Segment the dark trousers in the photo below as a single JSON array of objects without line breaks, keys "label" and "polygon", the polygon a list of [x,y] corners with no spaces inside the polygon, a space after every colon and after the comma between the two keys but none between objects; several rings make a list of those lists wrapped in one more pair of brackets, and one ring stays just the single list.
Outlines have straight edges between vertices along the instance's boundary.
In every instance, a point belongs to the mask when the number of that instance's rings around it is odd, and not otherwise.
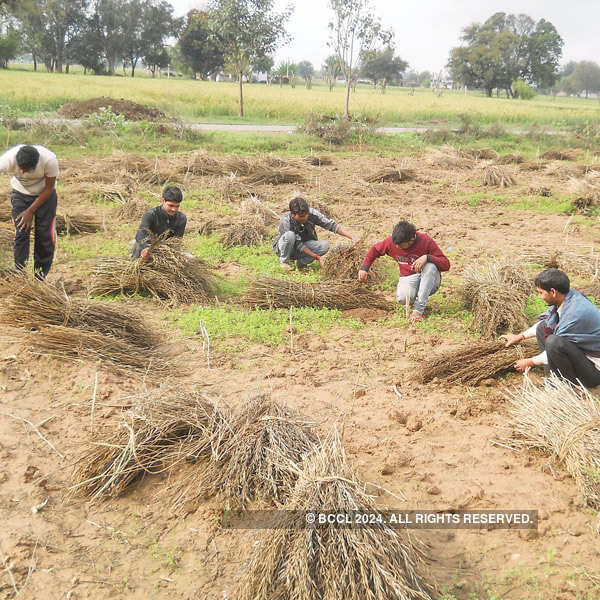
[{"label": "dark trousers", "polygon": [[[50,270],[54,256],[56,235],[55,222],[57,203],[56,190],[51,195],[42,206],[38,208],[34,216],[34,271],[38,277],[45,278]],[[15,227],[16,233],[14,244],[14,260],[16,268],[23,269],[29,257],[30,247],[30,231],[21,231]],[[31,206],[37,197],[23,194],[13,189],[11,193],[12,217],[14,221],[18,215]]]},{"label": "dark trousers", "polygon": [[540,351],[546,351],[548,359],[547,372],[554,373],[576,384],[580,383],[587,387],[594,387],[600,385],[600,371],[577,345],[563,337],[552,334],[544,338],[543,331],[543,322],[537,326],[536,335]]}]

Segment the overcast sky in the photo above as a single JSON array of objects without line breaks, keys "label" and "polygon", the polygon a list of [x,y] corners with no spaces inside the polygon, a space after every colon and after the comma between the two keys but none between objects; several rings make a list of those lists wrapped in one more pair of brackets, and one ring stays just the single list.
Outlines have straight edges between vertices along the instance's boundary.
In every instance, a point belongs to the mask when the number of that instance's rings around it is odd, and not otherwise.
[{"label": "overcast sky", "polygon": [[[600,62],[600,0],[392,0],[372,0],[376,15],[380,16],[384,25],[394,30],[396,51],[403,59],[408,61],[411,69],[439,71],[446,65],[450,49],[459,44],[460,29],[473,22],[482,22],[496,12],[524,13],[536,20],[543,18],[552,22],[564,41],[563,62],[571,60],[591,60]],[[289,3],[295,7],[287,29],[293,40],[276,53],[276,63],[286,58],[296,62],[309,59],[319,70],[324,59],[330,52],[327,43],[329,34],[327,25],[331,15],[327,0],[275,0],[276,6],[280,9]],[[202,0],[171,0],[177,15],[181,15],[191,8],[203,6]]]}]

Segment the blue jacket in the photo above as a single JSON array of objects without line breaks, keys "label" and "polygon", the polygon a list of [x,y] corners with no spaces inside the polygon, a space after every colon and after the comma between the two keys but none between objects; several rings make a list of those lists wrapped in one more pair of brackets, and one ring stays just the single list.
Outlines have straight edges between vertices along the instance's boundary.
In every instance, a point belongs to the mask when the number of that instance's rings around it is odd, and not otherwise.
[{"label": "blue jacket", "polygon": [[554,334],[562,337],[574,343],[587,354],[600,356],[600,310],[589,300],[576,290],[572,289],[566,294],[559,317],[556,306],[552,306],[540,316],[540,320],[545,320],[545,326],[554,330]]}]

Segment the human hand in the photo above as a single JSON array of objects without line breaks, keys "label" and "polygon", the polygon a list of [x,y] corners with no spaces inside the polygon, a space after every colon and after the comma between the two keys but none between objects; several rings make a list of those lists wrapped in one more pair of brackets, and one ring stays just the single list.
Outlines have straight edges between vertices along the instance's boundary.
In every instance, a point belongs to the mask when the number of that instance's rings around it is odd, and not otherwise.
[{"label": "human hand", "polygon": [[149,248],[145,248],[141,251],[140,256],[143,260],[148,260],[150,257],[150,250]]},{"label": "human hand", "polygon": [[412,265],[412,270],[415,272],[420,272],[424,266],[427,262],[427,257],[428,256],[424,255],[414,261]]},{"label": "human hand", "polygon": [[514,365],[515,369],[520,372],[524,372],[526,368],[535,366],[532,360],[533,359],[519,359]]},{"label": "human hand", "polygon": [[319,256],[315,259],[320,263],[321,268],[323,268],[325,266],[326,260],[324,256]]},{"label": "human hand", "polygon": [[28,231],[31,229],[31,225],[33,220],[33,213],[26,209],[17,216],[14,221],[16,228],[20,231]]},{"label": "human hand", "polygon": [[506,348],[518,343],[524,339],[523,335],[521,334],[503,334],[505,335],[501,335],[499,339],[504,341],[506,342],[505,347]]},{"label": "human hand", "polygon": [[358,278],[359,282],[363,283],[367,281],[368,279],[368,272],[361,269],[361,270],[358,271]]}]

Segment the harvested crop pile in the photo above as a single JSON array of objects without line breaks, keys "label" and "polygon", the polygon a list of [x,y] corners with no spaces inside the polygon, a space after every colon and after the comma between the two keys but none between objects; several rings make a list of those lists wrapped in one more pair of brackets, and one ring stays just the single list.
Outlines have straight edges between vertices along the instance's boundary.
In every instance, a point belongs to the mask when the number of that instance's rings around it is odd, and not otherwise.
[{"label": "harvested crop pile", "polygon": [[457,349],[448,351],[423,360],[419,369],[416,374],[416,379],[422,383],[427,383],[435,378],[450,383],[469,385],[477,385],[484,380],[513,370],[515,362],[522,358],[529,358],[539,353],[537,345],[534,340],[528,340],[520,345],[504,348],[504,342],[496,340],[492,341],[472,341]]},{"label": "harvested crop pile", "polygon": [[298,161],[287,161],[275,156],[269,156],[265,158],[251,159],[246,159],[233,155],[224,158],[223,161],[224,168],[222,173],[230,173],[242,178],[245,183],[250,184],[271,184],[275,185],[293,183],[299,183],[304,181],[304,175]]},{"label": "harvested crop pile", "polygon": [[6,204],[2,203],[1,205],[0,203],[0,221],[5,222],[12,222],[12,210],[10,204]]},{"label": "harvested crop pile", "polygon": [[310,165],[315,166],[325,166],[333,164],[333,160],[330,156],[322,155],[317,155],[311,154],[303,157],[302,160],[303,160]]},{"label": "harvested crop pile", "polygon": [[0,294],[3,298],[0,313],[0,322],[11,326],[23,328],[27,331],[38,330],[27,335],[32,347],[37,351],[45,350],[51,354],[70,358],[81,357],[102,360],[118,370],[130,369],[143,372],[151,368],[157,374],[168,372],[172,368],[164,356],[155,348],[162,341],[160,335],[140,317],[127,309],[102,302],[69,297],[61,288],[39,280],[24,272],[18,272],[0,281]]},{"label": "harvested crop pile", "polygon": [[310,200],[309,205],[310,207],[315,209],[326,217],[330,218],[335,220],[337,216],[335,210],[330,206],[332,205],[316,200]]},{"label": "harvested crop pile", "polygon": [[62,215],[57,214],[55,222],[57,234],[69,234],[69,235],[85,233],[93,233],[103,229],[102,223],[95,215],[74,214],[70,215],[66,214]]},{"label": "harvested crop pile", "polygon": [[15,237],[15,230],[11,227],[6,227],[2,226],[0,229],[0,250],[5,251],[8,249],[12,250]]},{"label": "harvested crop pile", "polygon": [[598,302],[600,302],[600,281],[597,281],[594,283],[582,286],[576,288],[579,292],[588,297],[592,297]]},{"label": "harvested crop pile", "polygon": [[547,163],[538,161],[533,162],[529,161],[527,162],[523,162],[519,164],[519,168],[523,171],[539,171],[545,168]]},{"label": "harvested crop pile", "polygon": [[148,204],[144,200],[133,198],[121,203],[115,213],[115,216],[118,221],[128,221],[133,220],[138,221],[149,208]]},{"label": "harvested crop pile", "polygon": [[461,292],[473,314],[473,328],[480,332],[483,337],[492,337],[502,332],[516,330],[526,325],[524,311],[528,295],[534,290],[527,274],[521,267],[505,262],[491,262],[482,266],[476,265],[466,270],[463,280],[463,284]]},{"label": "harvested crop pile", "polygon": [[505,187],[514,186],[516,182],[512,174],[503,169],[498,166],[493,165],[485,168],[483,183],[486,186]]},{"label": "harvested crop pile", "polygon": [[185,173],[190,173],[203,176],[212,175],[221,175],[225,173],[224,160],[215,158],[204,152],[197,152],[190,155],[183,155],[172,159],[173,168],[176,172]]},{"label": "harvested crop pile", "polygon": [[269,277],[259,277],[252,282],[241,300],[245,304],[253,307],[264,308],[285,308],[301,306],[336,308],[343,310],[364,307],[392,310],[394,305],[381,295],[371,291],[360,285],[358,281],[346,282],[331,281],[315,283],[297,282]]},{"label": "harvested crop pile", "polygon": [[464,168],[473,168],[475,161],[470,157],[465,156],[455,148],[451,146],[443,146],[440,148],[431,148],[427,150],[426,159],[427,164],[434,166],[446,168],[455,168],[459,169]]},{"label": "harvested crop pile", "polygon": [[280,219],[280,214],[264,204],[255,196],[250,196],[250,197],[242,201],[240,207],[240,212],[242,216],[254,216],[258,215],[262,217],[266,223],[278,223]]},{"label": "harvested crop pile", "polygon": [[582,154],[582,150],[578,149],[560,149],[556,150],[551,150],[547,151],[540,155],[540,158],[548,160],[553,160],[574,161],[578,159]]},{"label": "harvested crop pile", "polygon": [[189,391],[178,389],[159,389],[129,399],[133,406],[124,416],[116,429],[94,441],[94,448],[79,459],[73,475],[72,491],[93,499],[109,496],[116,497],[126,492],[131,484],[146,474],[156,474],[183,461],[209,459],[219,443],[227,417],[216,405],[206,401],[203,394],[194,390]]},{"label": "harvested crop pile", "polygon": [[222,237],[221,241],[225,248],[230,248],[236,246],[255,246],[261,244],[267,236],[267,230],[264,217],[258,214],[240,217],[236,222],[231,223]]},{"label": "harvested crop pile", "polygon": [[463,155],[479,160],[489,160],[498,158],[498,154],[493,150],[489,148],[483,148],[479,149],[472,149],[463,151]]},{"label": "harvested crop pile", "polygon": [[398,169],[391,167],[387,167],[365,177],[365,181],[372,183],[394,182],[409,181],[414,179],[414,172],[409,169]]},{"label": "harvested crop pile", "polygon": [[279,517],[274,529],[261,532],[257,541],[247,569],[242,576],[241,587],[236,597],[240,600],[268,599],[273,600],[389,600],[431,600],[434,592],[420,573],[424,560],[423,546],[404,532],[391,528],[385,521],[368,526],[308,525],[304,522],[303,511],[334,510],[338,512],[357,511],[372,514],[378,512],[372,497],[365,493],[363,484],[359,482],[354,471],[349,466],[338,434],[335,432],[324,444],[318,447],[299,464],[289,464],[297,470],[298,480],[289,499]]},{"label": "harvested crop pile", "polygon": [[543,249],[537,250],[524,250],[521,255],[523,259],[531,263],[539,264],[546,268],[552,267],[561,269],[569,275],[575,274],[590,280],[598,280],[600,273],[600,253],[592,247],[589,253],[578,252],[570,250]]},{"label": "harvested crop pile", "polygon": [[560,161],[554,161],[546,165],[545,172],[546,174],[563,179],[575,178],[584,176],[587,170],[585,165],[577,164],[566,164]]},{"label": "harvested crop pile", "polygon": [[583,210],[591,208],[600,205],[600,173],[594,172],[589,172],[581,179],[571,179],[569,182],[569,188],[571,193],[575,198],[572,204],[577,208]]},{"label": "harvested crop pile", "polygon": [[515,435],[510,443],[516,448],[532,448],[551,455],[557,461],[564,464],[567,470],[574,478],[587,506],[595,510],[600,509],[600,402],[586,389],[576,389],[566,380],[553,374],[547,380],[544,387],[536,387],[527,376],[521,389],[509,392],[507,397],[511,404],[512,425]]},{"label": "harvested crop pile", "polygon": [[152,239],[150,246],[150,258],[146,260],[141,259],[103,258],[96,265],[92,274],[90,293],[100,295],[131,292],[146,292],[158,299],[171,301],[175,303],[208,303],[214,298],[215,284],[212,268],[203,259],[196,257],[189,258],[181,251],[181,240],[177,238],[166,239],[159,237]]},{"label": "harvested crop pile", "polygon": [[495,162],[499,165],[516,164],[524,164],[524,159],[522,155],[518,153],[510,153],[508,154],[502,155],[497,158]]},{"label": "harvested crop pile", "polygon": [[[368,248],[364,241],[360,241],[356,244],[343,243],[334,247],[329,251],[324,265],[321,269],[321,275],[324,280],[356,280],[364,258]],[[381,280],[382,276],[381,269],[378,269],[379,264],[377,261],[369,270],[369,274],[368,279],[369,283],[375,283]]]},{"label": "harvested crop pile", "polygon": [[113,113],[123,115],[128,121],[138,121],[147,120],[151,121],[165,119],[165,115],[161,110],[145,105],[138,104],[129,100],[104,97],[99,97],[83,101],[65,104],[60,107],[57,112],[61,115],[67,118],[79,118],[86,117],[97,112],[101,108],[106,108],[110,107]]}]

